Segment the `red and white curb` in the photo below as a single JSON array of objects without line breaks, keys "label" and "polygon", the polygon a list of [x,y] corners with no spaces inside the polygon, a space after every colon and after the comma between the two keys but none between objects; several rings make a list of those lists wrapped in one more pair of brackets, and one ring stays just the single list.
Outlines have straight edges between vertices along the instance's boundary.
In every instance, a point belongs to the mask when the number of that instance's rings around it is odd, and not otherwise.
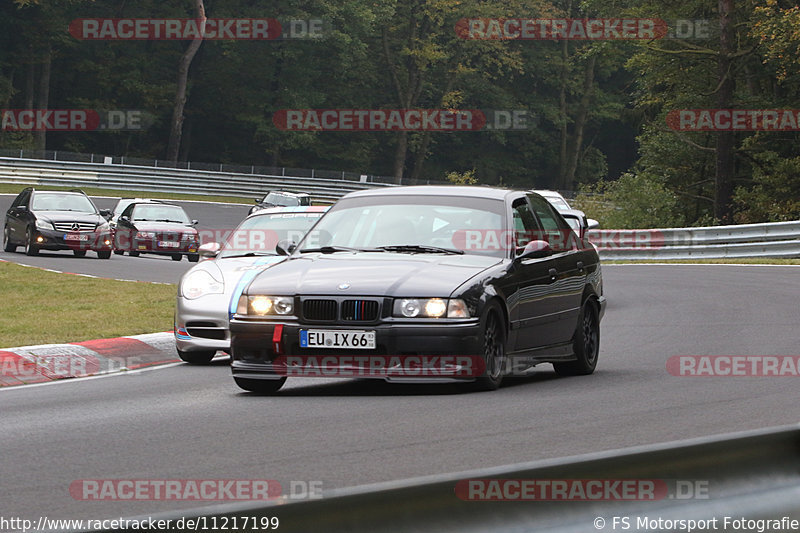
[{"label": "red and white curb", "polygon": [[83,377],[135,369],[162,364],[178,362],[173,332],[156,333],[107,339],[101,339],[65,344],[51,344],[1,349],[0,354],[0,387],[46,382],[66,378]]}]

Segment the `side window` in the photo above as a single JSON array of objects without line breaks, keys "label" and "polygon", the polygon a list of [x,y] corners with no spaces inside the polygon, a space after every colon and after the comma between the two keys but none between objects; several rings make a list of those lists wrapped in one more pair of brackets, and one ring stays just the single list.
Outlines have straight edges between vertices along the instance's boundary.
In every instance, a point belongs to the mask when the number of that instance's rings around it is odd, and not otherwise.
[{"label": "side window", "polygon": [[519,198],[512,205],[512,210],[514,229],[515,241],[518,252],[528,244],[538,232],[539,228],[533,213],[524,198]]},{"label": "side window", "polygon": [[17,197],[14,201],[12,207],[24,206],[28,207],[31,195],[31,190],[23,190]]},{"label": "side window", "polygon": [[577,237],[573,232],[570,226],[559,217],[552,206],[545,199],[532,195],[528,195],[528,199],[536,215],[542,226],[546,239],[555,251],[564,251],[574,249],[578,246]]},{"label": "side window", "polygon": [[127,206],[124,210],[120,216],[120,218],[123,217],[128,217],[129,219],[132,217],[132,213],[135,206],[136,205],[132,203]]}]

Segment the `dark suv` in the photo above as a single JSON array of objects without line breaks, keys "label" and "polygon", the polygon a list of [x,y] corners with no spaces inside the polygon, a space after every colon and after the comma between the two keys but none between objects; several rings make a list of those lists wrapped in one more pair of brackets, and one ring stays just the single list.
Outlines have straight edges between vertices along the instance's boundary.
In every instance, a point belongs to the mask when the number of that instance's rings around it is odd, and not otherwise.
[{"label": "dark suv", "polygon": [[111,257],[112,243],[111,229],[106,218],[112,214],[107,210],[99,211],[90,198],[81,191],[54,191],[25,188],[15,199],[6,214],[3,238],[3,247],[5,252],[15,252],[19,246],[24,246],[26,254],[30,256],[37,255],[40,250],[72,250],[75,256],[84,257],[88,250],[95,251],[100,259],[107,259]]},{"label": "dark suv", "polygon": [[305,193],[294,193],[283,191],[272,191],[260,199],[255,200],[256,205],[250,209],[249,214],[253,213],[260,210],[272,207],[311,206],[311,197]]}]

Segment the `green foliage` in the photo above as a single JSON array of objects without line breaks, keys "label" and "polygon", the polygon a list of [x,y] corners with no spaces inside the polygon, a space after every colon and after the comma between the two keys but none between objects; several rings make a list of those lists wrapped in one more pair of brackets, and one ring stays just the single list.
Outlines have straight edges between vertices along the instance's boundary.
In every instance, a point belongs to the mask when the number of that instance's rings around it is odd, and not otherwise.
[{"label": "green foliage", "polygon": [[759,156],[760,164],[754,170],[752,187],[739,187],[736,192],[734,198],[738,208],[736,223],[756,223],[800,220],[800,157],[788,158],[782,158],[774,153],[766,153]]},{"label": "green foliage", "polygon": [[445,177],[447,181],[454,184],[463,185],[473,185],[478,183],[474,170],[470,170],[465,172],[461,173],[454,171],[447,173]]},{"label": "green foliage", "polygon": [[627,229],[639,229],[660,228],[681,226],[684,221],[676,215],[678,211],[678,199],[666,184],[666,179],[646,174],[626,173],[614,182],[601,181],[594,185],[588,185],[583,187],[573,202],[573,207],[583,210],[589,217],[597,219],[602,228]]}]

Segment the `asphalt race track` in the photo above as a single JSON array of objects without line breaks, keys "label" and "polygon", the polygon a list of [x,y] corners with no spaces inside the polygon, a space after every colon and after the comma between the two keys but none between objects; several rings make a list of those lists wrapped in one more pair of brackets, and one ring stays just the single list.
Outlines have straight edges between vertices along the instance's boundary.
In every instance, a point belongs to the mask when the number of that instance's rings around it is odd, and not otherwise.
[{"label": "asphalt race track", "polygon": [[[600,363],[594,376],[558,379],[547,364],[530,377],[510,379],[498,392],[462,393],[450,386],[395,385],[361,380],[290,379],[276,398],[243,393],[233,383],[225,360],[203,368],[181,364],[139,373],[0,390],[2,470],[1,482],[3,516],[96,519],[138,515],[196,507],[198,503],[166,501],[80,501],[70,497],[69,484],[82,479],[275,479],[286,489],[292,481],[319,481],[327,489],[605,450],[798,422],[800,395],[795,377],[675,377],[666,372],[666,360],[673,355],[798,355],[797,287],[800,268],[727,266],[604,266],[608,308],[602,327]],[[124,277],[149,260],[114,257],[110,262],[64,258],[52,262],[118,265]],[[152,260],[168,268],[190,264]]]},{"label": "asphalt race track", "polygon": [[[145,254],[138,257],[112,255],[110,260],[99,260],[94,252],[89,252],[84,258],[77,258],[69,251],[40,251],[39,256],[26,256],[21,245],[15,253],[7,253],[0,250],[0,259],[13,262],[68,272],[93,275],[99,277],[170,283],[177,283],[182,275],[193,265],[183,258],[181,262],[172,261],[170,257]],[[198,221],[197,229],[210,236],[235,228],[248,214],[249,206],[236,204],[217,204],[174,201],[184,208],[190,218]],[[0,214],[5,225],[5,214],[16,195],[8,194],[0,194]],[[118,199],[92,197],[98,209],[112,209]]]}]

